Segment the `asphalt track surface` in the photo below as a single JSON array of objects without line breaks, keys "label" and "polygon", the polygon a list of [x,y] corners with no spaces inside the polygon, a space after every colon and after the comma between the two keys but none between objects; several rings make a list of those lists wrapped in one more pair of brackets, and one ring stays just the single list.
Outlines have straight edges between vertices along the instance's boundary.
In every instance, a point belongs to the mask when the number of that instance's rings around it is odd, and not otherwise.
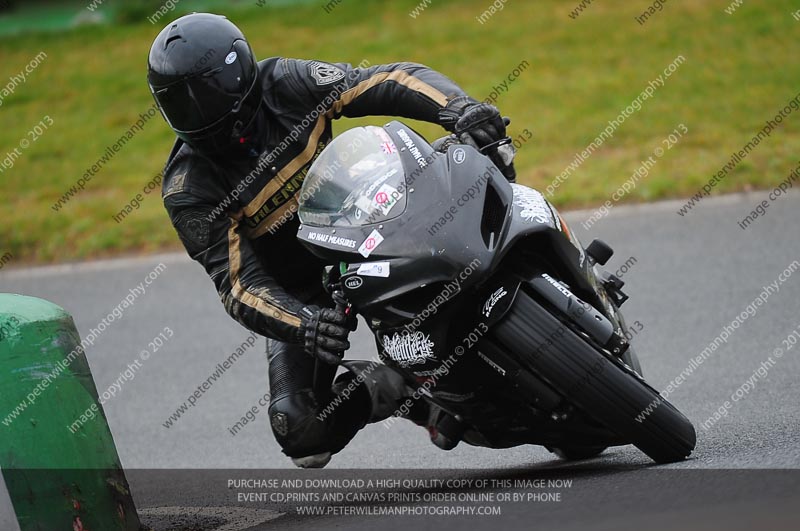
[{"label": "asphalt track surface", "polygon": [[[71,311],[83,337],[161,262],[167,267],[86,351],[99,392],[106,390],[166,326],[175,334],[145,361],[104,406],[140,512],[155,529],[409,529],[487,528],[554,529],[796,529],[800,503],[800,387],[800,344],[791,348],[784,342],[800,325],[800,270],[787,277],[756,311],[742,320],[726,341],[670,394],[669,399],[693,421],[698,431],[698,446],[689,461],[656,467],[632,445],[610,449],[598,458],[579,463],[564,463],[542,448],[526,446],[505,450],[475,448],[464,444],[447,453],[432,446],[423,430],[405,422],[369,426],[321,472],[294,471],[271,435],[264,406],[234,437],[229,430],[268,391],[263,341],[250,348],[168,428],[163,424],[249,335],[226,315],[206,274],[186,257],[177,254],[41,268],[4,270],[0,275],[0,290],[47,298]],[[737,224],[768,192],[705,199],[684,217],[675,214],[682,201],[616,208],[587,232],[580,225],[591,213],[574,211],[566,216],[585,243],[598,236],[611,244],[617,252],[606,268],[613,271],[628,262],[623,276],[630,299],[623,308],[629,322],[640,321],[641,330],[634,339],[648,382],[662,390],[730,323],[799,257],[800,193],[791,193],[772,203],[766,215],[744,231]],[[536,491],[560,493],[560,500],[504,503],[461,503],[465,506],[502,505],[501,516],[428,516],[298,515],[296,503],[237,502],[237,493],[265,490],[229,487],[228,480],[240,478],[372,478],[376,477],[486,480],[572,480],[572,486]],[[375,353],[372,340],[364,325],[356,332],[349,358],[369,358]],[[501,488],[453,488],[450,492],[463,493],[529,493],[537,489]],[[732,397],[749,379],[753,388],[733,402]],[[727,415],[717,422],[706,423],[721,406]],[[752,378],[771,356],[776,363]],[[404,504],[410,507],[442,505],[435,502]]]}]

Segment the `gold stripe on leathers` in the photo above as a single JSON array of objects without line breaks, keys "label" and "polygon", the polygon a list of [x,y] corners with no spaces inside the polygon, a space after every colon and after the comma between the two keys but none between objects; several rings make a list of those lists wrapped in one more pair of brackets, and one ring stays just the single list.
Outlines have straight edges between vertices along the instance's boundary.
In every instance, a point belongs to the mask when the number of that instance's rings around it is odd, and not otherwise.
[{"label": "gold stripe on leathers", "polygon": [[299,327],[301,323],[300,318],[287,312],[283,309],[247,291],[242,285],[239,277],[241,266],[240,236],[237,230],[239,224],[236,219],[231,219],[231,225],[228,236],[229,242],[229,254],[230,280],[232,288],[231,292],[233,297],[249,307],[253,308],[265,315],[295,327]]},{"label": "gold stripe on leathers", "polygon": [[[325,117],[332,118],[356,98],[368,90],[384,82],[392,81],[396,82],[428,97],[439,105],[443,106],[447,105],[447,97],[437,89],[402,70],[388,72],[383,72],[376,74],[344,92],[325,115],[319,117],[311,133],[307,144],[303,151],[285,166],[259,193],[244,209],[244,215],[250,217],[259,211],[267,200],[276,192],[298,171],[310,162],[316,152],[316,148],[325,126]],[[296,208],[297,200],[292,198],[253,228],[248,230],[249,236],[254,238],[262,235],[290,208]]]}]

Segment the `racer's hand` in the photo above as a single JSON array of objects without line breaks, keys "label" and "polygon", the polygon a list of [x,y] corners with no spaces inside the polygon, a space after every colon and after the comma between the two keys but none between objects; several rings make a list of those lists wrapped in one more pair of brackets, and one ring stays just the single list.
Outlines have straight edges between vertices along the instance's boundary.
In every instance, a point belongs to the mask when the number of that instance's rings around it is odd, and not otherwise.
[{"label": "racer's hand", "polygon": [[330,308],[322,308],[315,306],[306,306],[301,312],[301,320],[300,333],[306,352],[326,363],[334,365],[339,363],[345,351],[351,347],[348,338],[349,334],[356,329],[357,321],[354,315],[349,315],[344,307]]},{"label": "racer's hand", "polygon": [[439,111],[439,118],[442,126],[462,137],[466,133],[479,148],[500,140],[506,136],[506,124],[498,109],[491,104],[479,102],[467,96],[462,96],[450,100],[445,107]]}]

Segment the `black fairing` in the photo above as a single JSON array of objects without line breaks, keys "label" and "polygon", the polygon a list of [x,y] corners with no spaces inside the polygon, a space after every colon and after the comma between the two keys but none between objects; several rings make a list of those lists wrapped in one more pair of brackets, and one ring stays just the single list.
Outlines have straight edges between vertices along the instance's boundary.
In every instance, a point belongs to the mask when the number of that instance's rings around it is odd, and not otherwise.
[{"label": "black fairing", "polygon": [[[407,205],[403,213],[391,220],[354,227],[328,227],[301,225],[297,236],[314,253],[333,265],[342,262],[348,265],[343,277],[344,294],[360,314],[382,321],[389,326],[399,326],[413,319],[450,282],[462,275],[460,290],[467,289],[486,280],[508,253],[522,240],[537,244],[523,246],[515,252],[522,255],[533,253],[555,260],[569,278],[578,285],[578,292],[593,291],[592,274],[584,254],[566,237],[568,233],[559,216],[539,193],[522,186],[509,184],[490,160],[471,147],[464,145],[450,146],[446,153],[435,152],[428,142],[406,125],[394,120],[383,127],[399,148],[405,174]],[[389,262],[389,277],[358,275],[358,268],[366,262]],[[375,229],[385,238],[366,259],[356,250]],[[312,232],[357,242],[354,248],[309,237]],[[451,207],[453,211],[452,219],[439,226],[435,225]]]},{"label": "black fairing", "polygon": [[[491,345],[491,327],[505,316],[520,290],[536,294],[536,278],[549,278],[543,303],[574,308],[583,301],[597,310],[583,317],[604,321],[597,344],[607,340],[609,328],[619,329],[620,318],[596,278],[594,270],[581,245],[553,206],[536,190],[508,182],[488,158],[467,145],[451,145],[445,153],[436,152],[420,135],[396,120],[383,127],[397,147],[405,176],[405,210],[384,221],[356,226],[345,225],[303,224],[297,237],[314,253],[330,264],[339,264],[343,293],[356,311],[365,317],[375,334],[383,360],[418,382],[435,377],[444,366],[449,372],[447,384],[434,388],[426,397],[476,429],[469,436],[476,445],[503,447],[528,442],[550,445],[580,433],[597,444],[612,444],[613,436],[578,419],[574,425],[553,423],[550,412],[561,406],[561,397],[527,369],[524,362]],[[384,239],[365,257],[359,250],[376,230]],[[575,297],[568,304],[553,297]]]},{"label": "black fairing", "polygon": [[[403,301],[403,296],[423,286],[436,293],[435,286],[451,281],[466,270],[471,271],[460,288],[463,289],[485,278],[493,264],[497,241],[510,224],[511,189],[499,171],[488,159],[469,146],[451,147],[447,154],[435,152],[425,140],[408,127],[398,122],[391,122],[384,127],[399,148],[406,176],[407,208],[399,217],[380,223],[373,223],[360,227],[319,227],[301,226],[297,237],[307,244],[311,251],[331,263],[344,262],[350,264],[344,277],[347,298],[362,314],[388,320],[396,324],[412,319],[418,312],[420,302],[424,307],[433,297],[416,294],[416,305]],[[385,238],[369,257],[370,262],[390,262],[390,278],[357,275],[358,268],[366,259],[355,249],[312,240],[307,236],[312,232],[328,234],[356,241],[359,247],[374,229]],[[487,187],[492,188],[496,201],[494,226],[481,228]],[[453,219],[437,230],[433,225],[439,218],[438,213],[443,213],[454,206],[457,210]],[[456,149],[467,155],[459,165],[454,162],[453,153]],[[398,135],[398,131],[405,132],[411,141],[410,146]],[[346,282],[352,276],[359,276],[363,282]],[[456,204],[466,193],[469,200]],[[354,289],[347,288],[348,284],[360,286]],[[420,156],[411,155],[415,148]],[[471,186],[473,197],[468,197]]]}]

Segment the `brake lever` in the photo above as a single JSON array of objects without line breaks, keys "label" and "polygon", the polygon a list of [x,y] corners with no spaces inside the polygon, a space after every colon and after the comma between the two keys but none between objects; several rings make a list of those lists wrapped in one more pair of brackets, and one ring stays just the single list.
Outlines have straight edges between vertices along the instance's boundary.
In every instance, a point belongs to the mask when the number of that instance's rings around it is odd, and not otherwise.
[{"label": "brake lever", "polygon": [[486,155],[490,154],[488,152],[492,150],[497,150],[501,147],[512,143],[511,137],[506,136],[496,141],[486,145],[479,149],[482,154]]},{"label": "brake lever", "polygon": [[323,288],[327,294],[331,295],[337,290],[341,291],[341,273],[340,268],[332,265],[326,265],[323,270],[321,282],[322,281]]},{"label": "brake lever", "polygon": [[335,304],[337,310],[341,310],[348,314],[350,308],[349,303],[341,290],[341,286],[337,284],[338,289],[332,290],[331,296]]}]

